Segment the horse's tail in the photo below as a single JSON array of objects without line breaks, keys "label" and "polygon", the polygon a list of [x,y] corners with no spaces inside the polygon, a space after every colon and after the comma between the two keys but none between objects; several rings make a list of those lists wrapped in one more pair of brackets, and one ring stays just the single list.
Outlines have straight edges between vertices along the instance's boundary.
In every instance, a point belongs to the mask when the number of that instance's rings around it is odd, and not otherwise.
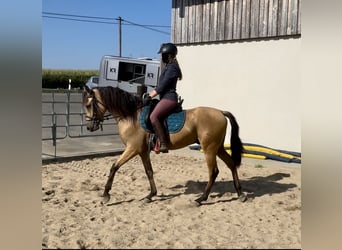
[{"label": "horse's tail", "polygon": [[222,111],[222,112],[229,120],[231,124],[231,141],[230,146],[232,154],[231,157],[237,167],[240,166],[243,149],[242,143],[239,137],[239,126],[235,118],[230,112],[226,111]]}]

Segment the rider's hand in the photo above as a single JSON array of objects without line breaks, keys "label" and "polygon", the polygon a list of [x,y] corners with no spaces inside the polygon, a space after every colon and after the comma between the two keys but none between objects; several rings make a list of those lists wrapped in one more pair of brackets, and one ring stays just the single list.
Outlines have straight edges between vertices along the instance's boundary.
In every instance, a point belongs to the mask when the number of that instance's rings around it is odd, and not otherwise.
[{"label": "rider's hand", "polygon": [[152,100],[151,96],[147,94],[143,97],[143,106],[149,105]]}]

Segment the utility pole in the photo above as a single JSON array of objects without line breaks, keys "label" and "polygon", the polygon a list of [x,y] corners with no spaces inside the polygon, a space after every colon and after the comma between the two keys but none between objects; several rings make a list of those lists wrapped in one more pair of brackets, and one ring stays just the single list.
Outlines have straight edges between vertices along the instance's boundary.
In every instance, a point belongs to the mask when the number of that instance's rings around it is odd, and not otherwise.
[{"label": "utility pole", "polygon": [[118,19],[119,23],[118,28],[119,26],[119,55],[121,58],[122,54],[122,26],[121,28],[122,24],[122,19],[119,15]]}]

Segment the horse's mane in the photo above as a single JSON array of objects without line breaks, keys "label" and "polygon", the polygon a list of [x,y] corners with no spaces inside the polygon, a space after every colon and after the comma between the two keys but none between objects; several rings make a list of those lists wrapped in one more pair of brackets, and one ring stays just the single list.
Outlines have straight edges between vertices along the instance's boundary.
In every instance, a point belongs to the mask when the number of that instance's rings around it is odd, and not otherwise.
[{"label": "horse's mane", "polygon": [[103,103],[107,108],[109,112],[118,114],[122,119],[127,119],[135,122],[137,119],[137,113],[142,104],[142,100],[141,98],[130,93],[122,90],[116,87],[106,86],[108,87],[98,87],[98,90],[101,97]]}]

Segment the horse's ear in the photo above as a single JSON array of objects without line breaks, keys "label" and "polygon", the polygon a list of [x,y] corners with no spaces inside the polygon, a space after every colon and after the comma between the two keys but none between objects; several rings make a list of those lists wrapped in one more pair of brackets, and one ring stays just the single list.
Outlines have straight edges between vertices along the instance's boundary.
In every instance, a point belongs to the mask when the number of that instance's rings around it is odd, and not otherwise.
[{"label": "horse's ear", "polygon": [[91,89],[86,85],[85,84],[84,89],[87,93],[90,93],[91,91]]}]

